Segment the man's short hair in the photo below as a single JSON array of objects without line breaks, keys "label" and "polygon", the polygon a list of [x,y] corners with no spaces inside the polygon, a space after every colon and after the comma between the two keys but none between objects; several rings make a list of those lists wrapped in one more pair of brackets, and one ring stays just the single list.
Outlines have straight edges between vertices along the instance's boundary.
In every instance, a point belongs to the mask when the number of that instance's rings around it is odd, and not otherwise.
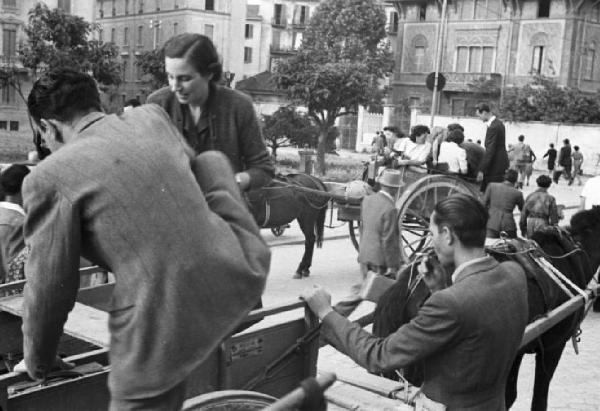
[{"label": "man's short hair", "polygon": [[576,151],[580,150],[579,149],[579,146],[576,145],[572,148]]},{"label": "man's short hair", "polygon": [[505,174],[505,179],[511,183],[514,184],[517,182],[518,177],[518,173],[516,170],[512,169],[508,169]]},{"label": "man's short hair", "polygon": [[522,142],[523,142],[525,138],[524,135],[519,135],[518,138],[519,141]]},{"label": "man's short hair", "polygon": [[564,145],[565,144],[569,144],[570,142],[568,138],[567,138],[563,140]]},{"label": "man's short hair", "polygon": [[462,144],[464,141],[464,136],[463,132],[459,129],[455,129],[451,131],[450,131],[447,138],[447,141],[453,142],[457,144],[458,145]]},{"label": "man's short hair", "polygon": [[6,169],[0,174],[0,187],[3,192],[8,195],[15,195],[21,192],[23,182],[24,178],[31,172],[27,166],[20,164],[15,164],[10,166]]},{"label": "man's short hair", "polygon": [[550,177],[547,175],[540,175],[536,180],[537,185],[542,188],[546,188],[550,187],[552,181]]},{"label": "man's short hair", "polygon": [[554,148],[554,144],[552,143],[550,143],[550,148]]},{"label": "man's short hair", "polygon": [[476,107],[477,112],[490,112],[490,108],[488,104],[486,103],[479,103]]},{"label": "man's short hair", "polygon": [[132,99],[127,100],[124,105],[124,107],[129,107],[127,106],[136,107],[141,106],[141,105],[140,101],[136,98],[132,98]]},{"label": "man's short hair", "polygon": [[438,227],[447,226],[456,236],[463,245],[463,246],[472,248],[477,247],[483,247],[485,243],[488,212],[481,202],[471,196],[463,194],[454,194],[438,202],[434,208],[434,222]]},{"label": "man's short hair", "polygon": [[43,74],[34,84],[27,101],[29,112],[38,125],[41,119],[52,119],[64,122],[70,122],[78,113],[85,112],[91,109],[101,111],[99,92],[95,81],[87,74],[66,68],[61,68]]},{"label": "man's short hair", "polygon": [[463,132],[464,134],[464,127],[458,123],[450,123],[452,124],[448,124],[447,127],[448,131],[450,132],[454,130],[459,130]]}]

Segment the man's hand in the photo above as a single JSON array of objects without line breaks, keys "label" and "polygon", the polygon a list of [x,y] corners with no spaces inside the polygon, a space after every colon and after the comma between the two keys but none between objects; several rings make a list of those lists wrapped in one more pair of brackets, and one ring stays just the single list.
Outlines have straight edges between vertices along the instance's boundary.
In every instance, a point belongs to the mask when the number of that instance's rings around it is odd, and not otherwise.
[{"label": "man's hand", "polygon": [[429,289],[430,289],[431,293],[447,288],[449,284],[448,275],[445,269],[441,265],[437,264],[428,264],[428,259],[431,257],[424,256],[419,265],[418,268],[419,273],[423,275],[423,279]]},{"label": "man's hand", "polygon": [[301,293],[300,298],[306,302],[311,310],[322,320],[325,316],[333,310],[331,303],[331,295],[324,289],[320,286],[315,284],[312,288],[307,288]]},{"label": "man's hand", "polygon": [[235,180],[239,187],[241,191],[246,191],[250,186],[250,175],[246,172],[240,172],[235,174]]},{"label": "man's hand", "polygon": [[[58,356],[56,356],[52,369],[53,371],[60,370],[69,370],[75,367],[74,363],[67,362]],[[27,373],[31,376],[26,366],[24,358],[14,367],[13,372],[22,373]]]},{"label": "man's hand", "polygon": [[481,182],[483,181],[483,172],[479,171],[477,175],[476,181],[480,183]]}]

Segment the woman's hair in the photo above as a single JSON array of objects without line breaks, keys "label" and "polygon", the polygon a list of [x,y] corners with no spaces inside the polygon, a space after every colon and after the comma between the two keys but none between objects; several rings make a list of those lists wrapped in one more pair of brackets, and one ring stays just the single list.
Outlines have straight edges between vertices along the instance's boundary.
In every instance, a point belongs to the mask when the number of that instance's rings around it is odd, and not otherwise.
[{"label": "woman's hair", "polygon": [[448,131],[452,131],[458,129],[463,132],[464,132],[464,127],[458,123],[450,123],[452,124],[448,124],[447,127]]},{"label": "woman's hair", "polygon": [[537,185],[542,188],[548,188],[551,184],[552,180],[551,179],[548,175],[540,175],[536,180]]},{"label": "woman's hair", "polygon": [[182,58],[195,68],[195,70],[204,76],[212,74],[211,82],[219,82],[222,75],[222,66],[219,60],[219,56],[213,43],[209,37],[195,33],[184,33],[171,38],[164,44],[164,56],[170,58]]},{"label": "woman's hair", "polygon": [[434,141],[440,136],[444,137],[447,133],[447,129],[444,128],[439,126],[434,126],[431,130],[431,134],[430,138],[433,142]]},{"label": "woman's hair", "polygon": [[61,68],[46,73],[35,82],[27,100],[28,111],[38,125],[41,119],[52,119],[64,122],[70,122],[77,114],[91,110],[101,111],[100,97],[96,82],[87,74],[66,68]]},{"label": "woman's hair", "polygon": [[458,145],[462,144],[464,141],[464,136],[463,132],[459,129],[455,129],[450,132],[449,133],[447,140],[448,141],[456,143]]},{"label": "woman's hair", "polygon": [[427,134],[431,131],[430,130],[427,126],[421,125],[417,125],[412,128],[409,138],[414,142],[416,141],[416,137],[421,135],[425,133]]}]

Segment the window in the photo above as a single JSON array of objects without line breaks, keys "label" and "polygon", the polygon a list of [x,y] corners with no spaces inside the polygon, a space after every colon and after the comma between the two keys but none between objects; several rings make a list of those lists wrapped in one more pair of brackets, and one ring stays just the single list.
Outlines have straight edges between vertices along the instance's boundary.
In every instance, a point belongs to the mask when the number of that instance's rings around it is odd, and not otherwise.
[{"label": "window", "polygon": [[4,87],[0,90],[2,94],[0,103],[3,104],[11,104],[15,103],[16,96],[15,89],[14,87],[10,86],[6,87]]},{"label": "window", "polygon": [[205,0],[205,10],[212,11],[214,11],[215,10],[214,5],[214,0]]},{"label": "window", "polygon": [[495,51],[493,47],[483,47],[482,54],[482,61],[481,72],[484,73],[492,73],[495,71],[494,68],[494,57]]},{"label": "window", "polygon": [[16,29],[3,29],[3,55],[6,59],[6,57],[12,57],[16,55]]},{"label": "window", "polygon": [[139,46],[143,45],[143,26],[138,26],[137,43],[138,47]]},{"label": "window", "polygon": [[161,9],[160,4],[160,0],[156,0],[156,4],[155,5],[156,11],[160,11]]},{"label": "window", "polygon": [[494,68],[495,48],[493,47],[469,46],[471,47],[463,46],[459,46],[456,50],[456,57],[454,71],[461,73],[467,72],[474,73],[490,73],[494,72]]},{"label": "window", "polygon": [[468,72],[474,73],[481,72],[482,49],[481,47],[469,47],[469,65]]},{"label": "window", "polygon": [[104,17],[104,9],[103,11],[104,2],[103,0],[99,0],[98,5],[99,13],[99,17],[102,18]]},{"label": "window", "polygon": [[549,17],[550,11],[550,0],[538,0],[538,17],[540,18]]},{"label": "window", "polygon": [[280,49],[281,37],[281,31],[279,30],[273,30],[272,33],[272,48],[276,50],[278,50]]},{"label": "window", "polygon": [[16,0],[3,0],[2,3],[3,6],[10,7],[16,7]]},{"label": "window", "polygon": [[250,47],[244,47],[244,63],[252,63],[252,48]]},{"label": "window", "polygon": [[273,23],[277,25],[282,25],[284,20],[283,8],[283,4],[275,4],[274,7],[274,12]]},{"label": "window", "polygon": [[173,25],[173,35],[177,35],[178,33],[178,24],[176,21]]},{"label": "window", "polygon": [[399,16],[397,12],[391,12],[389,16],[389,21],[388,32],[393,33],[397,33],[398,31],[399,20]]},{"label": "window", "polygon": [[66,13],[70,14],[71,12],[71,1],[69,0],[59,0],[58,3],[57,8],[61,10]]},{"label": "window", "polygon": [[17,121],[10,121],[10,131],[18,131],[19,129],[19,122]]},{"label": "window", "polygon": [[5,120],[1,121],[0,122],[0,130],[7,130],[7,125],[8,127],[7,121],[3,121]]},{"label": "window", "polygon": [[127,15],[129,14],[129,0],[125,0],[125,11],[124,9],[125,15]]},{"label": "window", "polygon": [[177,0],[175,0],[174,5],[174,9],[179,9],[179,5]]},{"label": "window", "polygon": [[253,37],[253,25],[249,24],[246,24],[245,27],[245,38],[248,39],[252,39]]},{"label": "window", "polygon": [[214,30],[214,25],[206,24],[204,26],[204,32],[205,36],[206,36],[212,40],[213,40]]},{"label": "window", "polygon": [[421,102],[421,99],[422,98],[413,96],[409,98],[409,103],[411,108],[415,108],[420,106]]},{"label": "window", "polygon": [[463,0],[460,4],[459,2],[460,8],[460,18],[463,20],[469,20],[473,18],[474,14],[474,0]]},{"label": "window", "polygon": [[464,47],[460,46],[462,47],[457,47],[456,58],[455,72],[466,72],[469,59],[469,49],[468,47]]},{"label": "window", "polygon": [[128,29],[129,28],[125,27],[123,33],[123,44],[125,45],[129,45],[129,36]]},{"label": "window", "polygon": [[534,73],[540,74],[542,72],[544,55],[544,46],[534,46],[533,51],[533,56],[532,61],[531,72]]},{"label": "window", "polygon": [[110,42],[115,43],[116,33],[116,29],[114,28],[111,29]]},{"label": "window", "polygon": [[294,50],[296,50],[300,48],[302,41],[303,37],[303,33],[301,32],[294,32],[293,35],[293,41],[292,46]]},{"label": "window", "polygon": [[112,16],[115,16],[116,15],[116,11],[115,0],[112,0],[112,6],[111,10]]},{"label": "window", "polygon": [[128,80],[129,62],[129,58],[127,57],[123,57],[122,66],[122,79],[123,81],[127,81]]},{"label": "window", "polygon": [[417,16],[417,20],[421,21],[425,21],[426,19],[426,9],[427,5],[425,4],[420,4],[418,9]]},{"label": "window", "polygon": [[594,76],[595,52],[595,44],[591,43],[585,51],[585,53],[583,56],[583,78],[589,80],[593,80]]},{"label": "window", "polygon": [[138,6],[139,5],[138,9],[138,13],[141,14],[144,12],[144,4],[143,0],[139,0]]},{"label": "window", "polygon": [[415,46],[414,53],[414,71],[416,72],[420,72],[424,71],[425,48],[424,46]]},{"label": "window", "polygon": [[308,19],[308,15],[309,11],[308,6],[296,6],[294,9],[293,23],[299,25],[304,25],[307,23]]},{"label": "window", "polygon": [[475,10],[475,14],[474,12],[475,19],[485,19],[487,16],[488,4],[487,0],[475,0],[474,4]]},{"label": "window", "polygon": [[454,116],[464,116],[466,113],[466,100],[464,99],[452,99],[451,104],[451,115]]}]

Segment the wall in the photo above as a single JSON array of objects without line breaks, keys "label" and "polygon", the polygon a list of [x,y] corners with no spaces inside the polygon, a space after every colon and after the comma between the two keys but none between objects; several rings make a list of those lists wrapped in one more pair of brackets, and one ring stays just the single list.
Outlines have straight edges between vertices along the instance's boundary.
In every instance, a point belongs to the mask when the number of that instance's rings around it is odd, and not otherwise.
[{"label": "wall", "polygon": [[370,113],[361,106],[359,109],[358,114],[356,144],[356,151],[360,152],[365,148],[369,149],[376,131],[382,131],[384,116],[381,114]]},{"label": "wall", "polygon": [[[556,123],[529,122],[525,123],[505,122],[506,132],[506,145],[516,143],[519,135],[523,134],[525,138],[525,143],[529,144],[538,158],[534,166],[538,169],[546,169],[546,163],[540,159],[547,150],[550,143],[554,143],[557,150],[563,145],[562,140],[569,137],[572,146],[578,145],[584,156],[583,170],[587,174],[597,174],[600,170],[598,163],[600,159],[600,125],[571,125]],[[485,138],[486,126],[479,118],[465,117],[435,116],[434,125],[446,127],[449,123],[460,123],[465,129],[465,138],[475,141],[479,139],[483,142]],[[426,114],[421,114],[414,110],[411,114],[411,127],[418,124],[430,125],[430,116]]]}]

